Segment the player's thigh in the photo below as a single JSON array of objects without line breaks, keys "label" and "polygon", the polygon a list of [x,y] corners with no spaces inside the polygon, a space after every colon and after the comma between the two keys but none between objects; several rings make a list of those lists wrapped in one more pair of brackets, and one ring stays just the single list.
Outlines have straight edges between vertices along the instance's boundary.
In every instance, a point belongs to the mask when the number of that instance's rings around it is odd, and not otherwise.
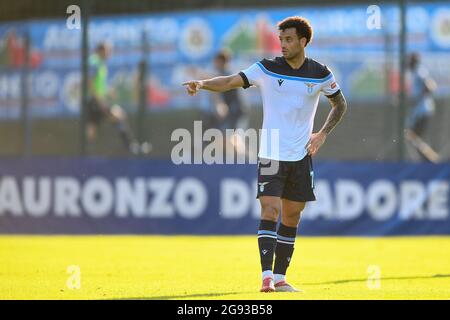
[{"label": "player's thigh", "polygon": [[258,175],[257,198],[264,196],[272,196],[280,198],[282,196],[285,185],[287,173],[285,169],[285,165],[281,162],[274,160],[259,158],[258,165]]},{"label": "player's thigh", "polygon": [[281,210],[281,196],[283,192],[286,179],[286,173],[284,169],[283,163],[273,160],[260,158],[258,165],[258,185],[257,196],[260,200],[261,208],[261,219],[268,220],[277,221]]},{"label": "player's thigh", "polygon": [[126,116],[124,110],[118,105],[113,105],[109,110],[109,115],[110,119],[117,122],[117,121],[121,121],[125,119]]},{"label": "player's thigh", "polygon": [[298,224],[300,217],[301,213],[304,209],[306,204],[305,202],[292,201],[292,200],[285,199],[281,199],[282,206],[281,215],[281,221],[283,224],[287,226],[294,227]]},{"label": "player's thigh", "polygon": [[276,221],[277,221],[282,207],[280,197],[274,196],[260,196],[259,199],[261,207],[261,219],[265,220]]},{"label": "player's thigh", "polygon": [[289,174],[287,175],[286,184],[282,194],[281,198],[284,199],[296,202],[301,202],[314,201],[316,200],[314,192],[314,174],[311,157],[308,155],[303,158],[303,159],[289,164]]},{"label": "player's thigh", "polygon": [[424,134],[427,128],[430,118],[425,116],[421,116],[423,117],[418,118],[415,123],[413,129],[413,130],[417,135],[422,137]]}]

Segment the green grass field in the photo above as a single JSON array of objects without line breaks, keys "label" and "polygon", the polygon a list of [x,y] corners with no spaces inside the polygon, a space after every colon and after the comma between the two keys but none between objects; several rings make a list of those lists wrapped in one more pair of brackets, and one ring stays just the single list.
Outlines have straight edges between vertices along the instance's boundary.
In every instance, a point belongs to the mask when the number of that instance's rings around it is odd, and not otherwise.
[{"label": "green grass field", "polygon": [[[288,281],[305,291],[301,293],[259,293],[260,283],[260,270],[256,236],[194,237],[188,236],[0,236],[0,299],[230,299],[450,299],[450,237],[406,237],[372,238],[298,237],[295,251],[288,274]],[[376,274],[377,267],[380,274],[380,281],[367,279]],[[79,267],[80,275],[69,268],[71,264]],[[79,282],[80,288],[74,288]]]}]

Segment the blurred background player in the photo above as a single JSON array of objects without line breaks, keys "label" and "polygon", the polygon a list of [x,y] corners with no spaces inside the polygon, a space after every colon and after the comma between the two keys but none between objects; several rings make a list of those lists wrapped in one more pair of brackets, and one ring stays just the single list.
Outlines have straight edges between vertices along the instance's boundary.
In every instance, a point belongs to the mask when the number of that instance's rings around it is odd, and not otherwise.
[{"label": "blurred background player", "polygon": [[[224,141],[222,142],[224,154],[230,150],[238,154],[242,154],[249,158],[251,154],[255,154],[256,150],[252,150],[246,146],[245,139],[239,132],[235,132],[227,142],[226,129],[236,130],[240,128],[244,130],[248,129],[249,119],[245,104],[243,102],[241,96],[237,90],[232,90],[224,92],[213,92],[211,95],[211,101],[212,109],[207,113],[205,128],[216,128],[222,131],[224,135]],[[194,76],[205,79],[223,75],[227,75],[231,74],[230,67],[232,56],[231,52],[226,49],[222,49],[214,56],[213,63],[213,68],[212,72],[197,70],[193,73]],[[227,145],[232,147],[228,149]]]},{"label": "blurred background player", "polygon": [[430,78],[428,71],[422,66],[420,66],[420,57],[418,53],[411,53],[407,59],[407,65],[411,78],[411,87],[409,100],[409,104],[412,108],[407,119],[405,134],[406,138],[419,153],[422,159],[432,162],[436,162],[439,161],[439,156],[423,139],[429,124],[435,112],[435,106],[432,94],[436,88],[436,84],[434,80]]},{"label": "blurred background player", "polygon": [[[244,114],[243,104],[237,90],[231,90],[229,91],[213,94],[214,108],[213,118],[211,122],[212,126],[223,130],[226,129],[236,129],[238,126],[238,122]],[[221,50],[216,55],[213,62],[216,76],[227,74],[231,74],[229,67],[229,63],[231,58],[231,53],[227,50]]]},{"label": "blurred background player", "polygon": [[112,48],[110,44],[106,42],[102,42],[97,45],[95,52],[89,58],[89,67],[90,71],[89,86],[89,98],[87,108],[87,122],[86,129],[89,142],[91,142],[95,139],[98,127],[103,119],[108,119],[114,123],[125,146],[129,152],[136,154],[140,152],[147,153],[149,148],[146,144],[140,145],[133,137],[131,129],[128,122],[126,113],[120,105],[110,103],[110,99],[113,93],[108,87],[108,69],[107,62],[112,52]]},{"label": "blurred background player", "polygon": [[[213,95],[215,110],[213,117],[212,125],[224,131],[227,129],[232,129],[234,130],[240,128],[245,130],[248,125],[248,115],[241,97],[237,90],[232,90],[228,91],[222,92]],[[214,61],[215,76],[226,75],[231,74],[230,67],[230,62],[232,57],[230,51],[226,49],[223,49],[216,54]],[[250,150],[246,147],[244,138],[237,132],[231,136],[230,141],[224,141],[232,145],[236,153],[249,155],[254,150]]]}]

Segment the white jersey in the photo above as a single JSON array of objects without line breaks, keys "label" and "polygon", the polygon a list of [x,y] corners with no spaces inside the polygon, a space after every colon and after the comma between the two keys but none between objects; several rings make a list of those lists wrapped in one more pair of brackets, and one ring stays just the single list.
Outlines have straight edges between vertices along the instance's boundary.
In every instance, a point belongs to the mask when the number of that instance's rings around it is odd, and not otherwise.
[{"label": "white jersey", "polygon": [[[263,120],[262,131],[260,136],[259,157],[282,161],[297,161],[303,159],[307,154],[306,145],[312,133],[314,119],[321,91],[328,97],[338,94],[339,88],[331,71],[324,65],[310,58],[306,58],[302,66],[298,69],[293,69],[286,61],[284,57],[277,57],[273,59],[264,59],[239,73],[245,82],[244,89],[252,85],[257,86],[261,91],[263,106]],[[274,139],[278,135],[279,139]]]}]

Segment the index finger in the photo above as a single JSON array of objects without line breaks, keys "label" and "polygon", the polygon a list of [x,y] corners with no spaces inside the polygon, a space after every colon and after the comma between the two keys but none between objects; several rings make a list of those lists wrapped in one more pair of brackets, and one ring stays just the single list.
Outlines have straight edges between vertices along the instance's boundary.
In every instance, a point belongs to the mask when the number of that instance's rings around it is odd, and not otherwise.
[{"label": "index finger", "polygon": [[186,81],[188,82],[183,82],[182,85],[189,85],[190,83],[190,81]]}]

